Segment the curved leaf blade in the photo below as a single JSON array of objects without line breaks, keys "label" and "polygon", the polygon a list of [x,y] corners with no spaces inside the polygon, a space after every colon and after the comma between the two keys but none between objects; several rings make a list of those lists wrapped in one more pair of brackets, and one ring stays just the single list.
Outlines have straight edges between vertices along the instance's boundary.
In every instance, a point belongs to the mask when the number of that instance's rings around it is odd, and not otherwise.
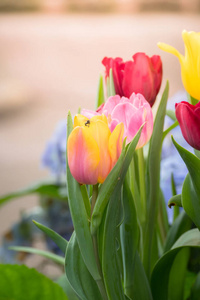
[{"label": "curved leaf blade", "polygon": [[120,235],[122,254],[123,266],[124,270],[123,273],[124,281],[123,279],[124,285],[124,289],[125,293],[130,299],[134,299],[134,288],[133,284],[134,284],[133,280],[134,276],[134,263],[136,251],[139,241],[139,229],[138,227],[136,211],[133,198],[130,189],[126,180],[123,187],[123,200],[124,214],[124,218],[123,222],[120,227]]},{"label": "curved leaf blade", "polygon": [[49,181],[48,181],[36,183],[24,189],[4,195],[0,197],[0,205],[1,205],[7,202],[16,198],[17,198],[33,194],[45,195],[46,196],[53,197],[53,198],[66,201],[67,199],[67,189],[65,189],[62,187],[56,184],[55,181],[51,180]]},{"label": "curved leaf blade", "polygon": [[171,250],[165,253],[159,260],[154,267],[151,278],[151,286],[153,297],[154,300],[168,300],[168,290],[169,278],[172,265],[175,259],[178,252],[185,247],[200,247],[200,232],[196,229],[192,229],[183,234],[173,246]]},{"label": "curved leaf blade", "polygon": [[187,150],[182,147],[175,141],[173,137],[172,136],[172,140],[175,146],[179,153],[186,165],[190,174],[195,190],[199,198],[200,198],[200,159],[196,156]]},{"label": "curved leaf blade", "polygon": [[65,264],[65,270],[67,278],[74,291],[75,291],[79,298],[83,300],[102,300],[101,296],[96,283],[89,272],[82,258],[75,233],[74,232],[70,240],[66,251]]},{"label": "curved leaf blade", "polygon": [[197,196],[194,186],[193,182],[190,175],[188,173],[184,181],[182,189],[182,204],[184,209],[189,216],[198,228],[200,229],[200,196]]},{"label": "curved leaf blade", "polygon": [[64,258],[58,255],[52,253],[48,251],[38,249],[30,247],[13,246],[11,247],[9,247],[9,249],[15,251],[24,252],[32,254],[36,254],[42,256],[55,262],[56,263],[57,263],[64,266],[64,262],[65,262]]},{"label": "curved leaf blade", "polygon": [[53,230],[41,224],[40,223],[33,220],[33,223],[42,231],[50,238],[51,238],[64,254],[65,254],[66,249],[67,245],[68,242],[61,236]]},{"label": "curved leaf blade", "polygon": [[61,287],[42,274],[41,274],[34,269],[30,269],[23,265],[0,265],[0,299],[6,299],[25,300],[29,299],[30,300],[40,299],[45,300],[53,300],[57,299],[62,300],[66,300],[68,299]]}]

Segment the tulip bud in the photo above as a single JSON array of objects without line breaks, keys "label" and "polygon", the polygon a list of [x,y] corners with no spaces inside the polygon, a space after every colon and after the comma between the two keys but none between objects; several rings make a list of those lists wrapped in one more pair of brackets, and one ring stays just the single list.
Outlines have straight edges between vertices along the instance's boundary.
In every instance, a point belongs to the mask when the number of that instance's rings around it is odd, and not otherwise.
[{"label": "tulip bud", "polygon": [[90,119],[81,115],[76,115],[74,122],[74,128],[69,136],[67,144],[67,151],[69,168],[74,178],[81,184],[90,184],[103,183],[117,161],[121,153],[122,148],[123,124],[118,124],[112,134],[108,126],[107,119],[104,115],[100,116],[95,116]]},{"label": "tulip bud", "polygon": [[180,125],[180,126],[183,136],[188,143],[189,144],[194,148],[198,150],[200,150],[200,102],[199,102],[195,105],[190,104],[187,102],[183,101],[179,103],[176,103],[175,107],[175,111],[177,119]]}]

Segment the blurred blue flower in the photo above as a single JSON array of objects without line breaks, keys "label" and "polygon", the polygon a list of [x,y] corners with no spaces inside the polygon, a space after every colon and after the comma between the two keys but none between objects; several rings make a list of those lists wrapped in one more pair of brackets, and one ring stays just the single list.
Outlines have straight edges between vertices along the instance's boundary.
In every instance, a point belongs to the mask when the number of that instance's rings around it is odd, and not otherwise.
[{"label": "blurred blue flower", "polygon": [[58,180],[65,172],[66,164],[66,157],[65,159],[66,151],[66,131],[67,129],[66,120],[61,120],[57,125],[57,126],[52,136],[48,142],[42,156],[42,165],[50,169],[51,173],[56,176],[57,176]]}]

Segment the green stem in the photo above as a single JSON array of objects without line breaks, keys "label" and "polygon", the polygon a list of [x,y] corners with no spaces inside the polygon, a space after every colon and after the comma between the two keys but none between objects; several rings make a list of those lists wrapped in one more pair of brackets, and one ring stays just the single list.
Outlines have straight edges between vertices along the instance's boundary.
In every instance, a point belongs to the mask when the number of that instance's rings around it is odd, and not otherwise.
[{"label": "green stem", "polygon": [[140,193],[142,209],[143,215],[146,216],[146,192],[145,175],[145,165],[143,152],[143,148],[141,148],[137,150],[138,157],[139,173],[139,179]]},{"label": "green stem", "polygon": [[[100,260],[99,258],[98,247],[97,235],[96,234],[92,236],[94,252],[97,265],[101,278],[100,280],[96,280],[98,287],[102,296],[103,300],[108,300],[108,299],[105,286],[104,283],[102,270]],[[92,198],[91,205],[91,217],[93,212],[93,211],[96,201],[98,194],[98,184],[94,185],[93,188]]]},{"label": "green stem", "polygon": [[195,105],[200,101],[196,99],[187,93],[187,95],[189,102],[193,105]]}]

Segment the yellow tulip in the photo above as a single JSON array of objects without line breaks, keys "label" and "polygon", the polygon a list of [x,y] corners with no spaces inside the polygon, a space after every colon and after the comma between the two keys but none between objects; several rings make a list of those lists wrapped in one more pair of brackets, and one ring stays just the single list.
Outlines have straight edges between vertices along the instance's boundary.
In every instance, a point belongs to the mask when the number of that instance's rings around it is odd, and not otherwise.
[{"label": "yellow tulip", "polygon": [[171,53],[178,57],[179,61],[181,65],[181,71],[182,81],[185,88],[188,93],[194,98],[198,100],[200,100],[200,31],[199,33],[193,32],[188,32],[184,30],[182,33],[183,41],[184,39],[185,49],[185,56],[184,56],[178,52],[175,48],[164,43],[158,43],[158,47],[163,50],[167,52]]},{"label": "yellow tulip", "polygon": [[124,127],[122,123],[118,124],[112,133],[109,128],[107,119],[105,115],[95,116],[90,119],[81,115],[76,115],[74,121],[74,128],[69,136],[67,144],[67,151],[69,168],[74,178],[81,184],[90,184],[103,183],[105,179],[117,161],[121,153],[122,147]]}]

